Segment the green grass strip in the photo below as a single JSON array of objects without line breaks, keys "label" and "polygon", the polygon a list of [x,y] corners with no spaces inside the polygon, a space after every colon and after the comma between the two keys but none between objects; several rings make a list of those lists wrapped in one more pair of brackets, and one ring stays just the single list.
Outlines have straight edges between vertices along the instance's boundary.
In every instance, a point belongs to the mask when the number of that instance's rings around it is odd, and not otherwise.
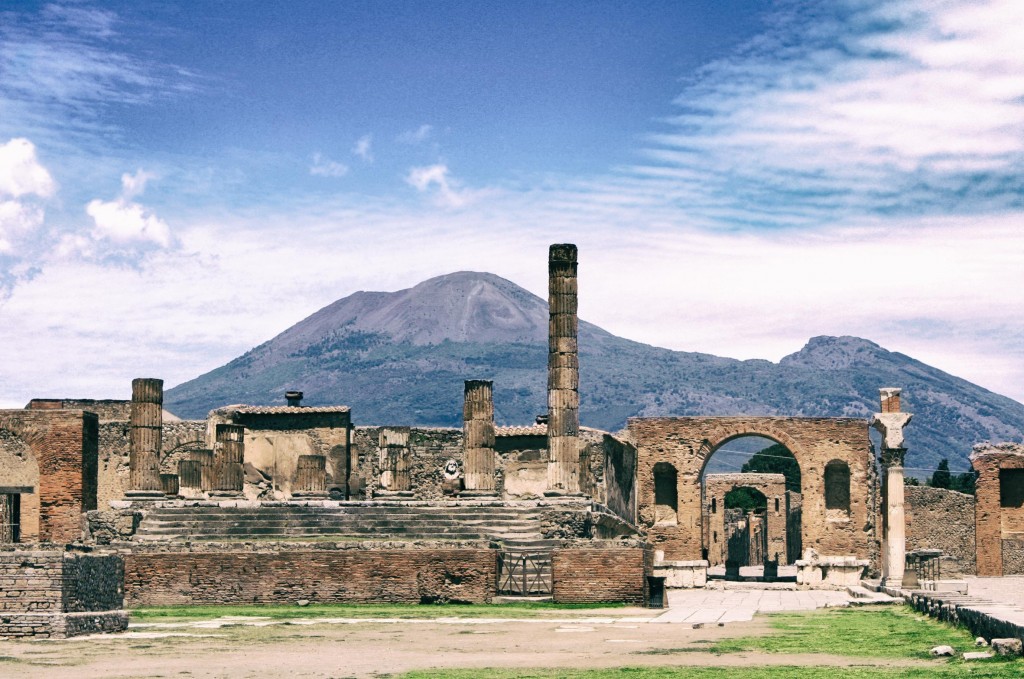
[{"label": "green grass strip", "polygon": [[132,610],[130,614],[132,622],[159,622],[213,619],[228,616],[258,616],[278,620],[324,617],[335,618],[402,618],[417,619],[447,617],[480,618],[511,618],[544,617],[558,612],[614,608],[624,608],[623,604],[617,603],[589,604],[562,604],[547,602],[524,602],[498,605],[474,604],[326,604],[313,603],[302,607],[295,605],[201,606],[174,606],[141,608]]},{"label": "green grass strip", "polygon": [[967,631],[922,615],[905,606],[889,606],[834,609],[823,610],[814,614],[792,613],[771,615],[770,624],[774,632],[767,635],[723,640],[708,649],[716,653],[731,653],[741,651],[758,651],[772,653],[815,653],[857,657],[890,658],[930,658],[929,649],[939,645],[950,645],[959,652],[978,650],[974,648],[974,637]]}]

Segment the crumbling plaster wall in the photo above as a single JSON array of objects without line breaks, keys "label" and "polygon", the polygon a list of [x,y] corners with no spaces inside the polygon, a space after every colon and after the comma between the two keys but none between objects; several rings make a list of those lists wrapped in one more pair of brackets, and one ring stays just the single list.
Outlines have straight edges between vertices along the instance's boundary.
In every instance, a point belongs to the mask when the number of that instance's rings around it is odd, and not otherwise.
[{"label": "crumbling plaster wall", "polygon": [[0,428],[0,488],[21,489],[31,489],[30,492],[19,493],[20,523],[20,542],[32,542],[38,539],[40,502],[39,497],[39,469],[35,456],[27,442],[14,432]]},{"label": "crumbling plaster wall", "polygon": [[[638,451],[638,501],[640,522],[648,527],[648,538],[654,546],[665,551],[665,558],[671,560],[697,560],[702,558],[701,501],[700,477],[705,465],[714,451],[732,439],[748,435],[760,435],[784,445],[795,457],[800,467],[802,484],[802,544],[826,555],[850,555],[878,562],[876,527],[877,512],[872,505],[872,455],[867,422],[859,419],[835,418],[732,417],[686,417],[682,418],[631,418],[628,424],[629,434]],[[671,464],[677,471],[678,522],[674,525],[656,525],[655,520],[654,465],[660,462]],[[850,513],[841,519],[826,518],[824,476],[825,466],[834,459],[846,463],[850,471]]]}]

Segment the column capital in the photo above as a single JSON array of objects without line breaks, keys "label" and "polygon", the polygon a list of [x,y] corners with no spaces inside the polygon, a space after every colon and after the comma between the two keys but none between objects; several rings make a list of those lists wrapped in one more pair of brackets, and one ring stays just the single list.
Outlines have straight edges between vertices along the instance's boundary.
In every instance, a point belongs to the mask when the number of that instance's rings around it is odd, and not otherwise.
[{"label": "column capital", "polygon": [[903,429],[911,420],[913,414],[898,412],[889,412],[885,413],[875,413],[871,419],[870,426],[880,433],[883,438],[882,449],[904,449],[904,440]]},{"label": "column capital", "polygon": [[883,447],[880,456],[880,460],[883,466],[888,469],[893,468],[903,468],[907,448],[889,448]]}]

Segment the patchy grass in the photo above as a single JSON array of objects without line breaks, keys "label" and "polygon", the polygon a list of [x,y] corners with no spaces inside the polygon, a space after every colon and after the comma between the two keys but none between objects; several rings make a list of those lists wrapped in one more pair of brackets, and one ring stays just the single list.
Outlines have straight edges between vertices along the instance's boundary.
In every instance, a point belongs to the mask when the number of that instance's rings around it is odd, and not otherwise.
[{"label": "patchy grass", "polygon": [[724,640],[712,646],[709,650],[715,653],[730,653],[742,651],[758,651],[770,653],[815,653],[857,657],[894,658],[930,658],[929,650],[936,645],[950,645],[959,652],[974,650],[974,637],[967,631],[932,619],[917,613],[907,607],[886,606],[836,609],[825,609],[812,613],[788,613],[771,615],[770,624],[775,632],[769,635]]},{"label": "patchy grass", "polygon": [[478,604],[312,604],[302,607],[295,605],[205,606],[176,606],[140,608],[131,611],[131,620],[135,622],[158,622],[213,619],[228,616],[265,617],[275,620],[324,617],[339,618],[400,618],[417,619],[447,617],[476,618],[511,618],[544,617],[575,611],[624,608],[623,604],[614,603],[592,604],[561,604],[546,602],[524,602],[498,605]]},{"label": "patchy grass", "polygon": [[724,676],[730,679],[832,679],[938,679],[968,677],[975,679],[1019,679],[1021,670],[1005,663],[958,666],[940,665],[934,668],[894,668],[863,666],[844,667],[824,666],[683,667],[631,667],[589,670],[553,669],[486,669],[417,671],[396,675],[402,679],[476,679],[482,676],[494,679],[719,679]]}]

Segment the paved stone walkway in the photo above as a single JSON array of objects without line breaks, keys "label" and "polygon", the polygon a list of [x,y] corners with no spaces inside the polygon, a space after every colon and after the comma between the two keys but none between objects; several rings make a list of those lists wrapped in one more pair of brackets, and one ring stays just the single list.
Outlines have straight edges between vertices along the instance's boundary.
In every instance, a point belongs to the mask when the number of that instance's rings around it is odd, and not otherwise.
[{"label": "paved stone walkway", "polygon": [[737,587],[717,590],[698,589],[688,590],[669,590],[667,594],[669,609],[650,622],[659,623],[715,624],[751,620],[756,613],[814,610],[818,608],[847,606],[855,600],[847,592],[824,590],[794,590]]}]

